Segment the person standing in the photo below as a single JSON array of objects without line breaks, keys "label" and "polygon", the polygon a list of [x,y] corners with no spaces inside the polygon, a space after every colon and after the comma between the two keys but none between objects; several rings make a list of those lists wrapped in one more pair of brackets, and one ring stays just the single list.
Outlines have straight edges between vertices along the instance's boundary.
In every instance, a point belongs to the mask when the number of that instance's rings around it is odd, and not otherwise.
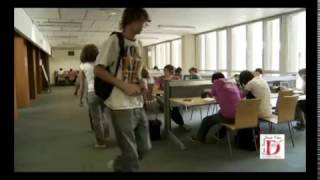
[{"label": "person standing", "polygon": [[[147,116],[143,108],[143,95],[146,91],[145,86],[141,78],[141,73],[143,62],[142,56],[143,54],[143,49],[141,43],[136,39],[136,35],[141,33],[142,30],[150,20],[149,16],[146,10],[142,8],[126,8],[122,14],[122,18],[120,23],[121,35],[124,39],[125,56],[120,58],[119,67],[116,71],[118,58],[120,53],[119,40],[116,34],[110,36],[103,44],[96,61],[95,70],[95,76],[96,76],[107,83],[114,85],[113,89],[109,97],[106,99],[105,103],[110,109],[111,117],[116,137],[121,153],[115,160],[109,161],[108,166],[118,172],[132,172],[141,170],[139,162],[151,148],[151,146]],[[109,66],[110,72],[105,69]],[[114,78],[113,73],[117,72]]]},{"label": "person standing", "polygon": [[90,122],[91,126],[94,131],[96,139],[96,143],[95,148],[106,148],[107,144],[107,139],[109,136],[109,127],[104,115],[104,110],[105,106],[103,100],[95,94],[94,89],[94,63],[99,52],[97,47],[92,44],[87,44],[82,50],[80,58],[81,61],[79,77],[80,75],[80,101],[82,104],[82,96],[83,98],[85,79],[87,82],[87,99],[89,111]]}]

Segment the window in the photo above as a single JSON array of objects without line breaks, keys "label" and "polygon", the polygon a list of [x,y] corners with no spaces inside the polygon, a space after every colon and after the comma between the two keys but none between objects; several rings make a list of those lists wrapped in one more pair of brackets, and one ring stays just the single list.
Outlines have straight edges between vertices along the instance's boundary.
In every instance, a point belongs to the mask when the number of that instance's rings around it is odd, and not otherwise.
[{"label": "window", "polygon": [[198,57],[200,61],[199,66],[201,71],[202,70],[216,70],[217,68],[217,43],[216,32],[210,32],[212,33],[203,34],[198,36],[197,39],[197,47]]},{"label": "window", "polygon": [[257,68],[263,68],[262,65],[263,45],[263,24],[260,20],[260,22],[258,22],[251,24],[248,25],[248,30],[247,39],[248,37],[247,46],[247,56],[248,54],[247,61],[247,69],[252,71],[256,69]]},{"label": "window", "polygon": [[181,57],[182,50],[181,47],[181,40],[174,40],[176,41],[172,41],[172,48],[171,53],[172,51],[172,56],[171,61],[172,59],[172,65],[175,67],[180,67],[182,66]]},{"label": "window", "polygon": [[165,56],[165,44],[159,44],[157,45],[156,46],[156,65],[159,66],[157,67],[161,69],[166,65]]},{"label": "window", "polygon": [[171,64],[171,56],[170,58],[171,54],[170,50],[171,52],[170,47],[170,42],[164,44],[165,48],[164,54],[163,54],[165,58],[165,65],[170,64]]},{"label": "window", "polygon": [[232,71],[241,71],[246,69],[246,27],[247,26],[243,25],[233,28],[232,27],[231,34],[231,63]]},{"label": "window", "polygon": [[200,70],[205,70],[205,62],[206,57],[205,54],[206,56],[205,51],[205,35],[203,34],[199,36],[198,40],[199,48],[200,64]]},{"label": "window", "polygon": [[288,51],[287,55],[286,68],[287,72],[298,72],[300,68],[301,69],[306,67],[306,11],[287,16],[287,37]]},{"label": "window", "polygon": [[203,69],[208,70],[216,70],[216,61],[217,57],[216,51],[217,53],[216,40],[216,32],[212,32],[205,35],[206,40],[205,38],[205,68]]},{"label": "window", "polygon": [[219,71],[220,70],[226,70],[227,68],[227,41],[226,30],[223,30],[218,32],[218,60],[217,62]]},{"label": "window", "polygon": [[156,64],[155,51],[155,46],[150,46],[152,47],[148,47],[148,62],[149,68],[153,68]]},{"label": "window", "polygon": [[280,52],[280,20],[278,17],[277,19],[271,20],[266,22],[265,43],[266,41],[265,47],[265,51],[264,68],[265,70],[278,71],[279,71],[279,66],[280,60],[279,62]]}]

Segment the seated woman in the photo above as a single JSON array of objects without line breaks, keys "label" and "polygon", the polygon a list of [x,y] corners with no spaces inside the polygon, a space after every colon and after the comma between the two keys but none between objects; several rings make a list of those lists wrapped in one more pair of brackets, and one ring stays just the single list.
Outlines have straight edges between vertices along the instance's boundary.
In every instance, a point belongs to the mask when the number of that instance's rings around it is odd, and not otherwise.
[{"label": "seated woman", "polygon": [[[169,64],[164,67],[164,75],[158,78],[154,86],[153,93],[155,95],[163,95],[165,86],[165,80],[178,80],[178,78],[174,76],[174,68],[173,66]],[[178,107],[173,107],[171,111],[171,117],[175,123],[179,125],[179,126],[187,131],[190,131],[191,129],[190,127],[185,124],[182,116],[180,112],[179,111]]]},{"label": "seated woman", "polygon": [[190,79],[201,79],[201,77],[198,73],[198,69],[194,67],[191,67],[189,70],[190,75]]},{"label": "seated woman", "polygon": [[254,76],[257,77],[257,76],[262,77],[263,76],[263,72],[262,68],[256,68],[254,72]]},{"label": "seated woman", "polygon": [[206,138],[207,134],[212,126],[217,125],[222,122],[232,123],[234,120],[236,112],[236,108],[239,103],[241,99],[240,95],[240,91],[236,84],[232,81],[231,80],[227,80],[221,72],[217,72],[212,75],[212,95],[215,96],[216,100],[220,107],[220,111],[216,114],[209,116],[205,117],[202,121],[199,129],[196,135],[192,137],[192,141],[203,143],[206,143]]},{"label": "seated woman", "polygon": [[182,79],[182,69],[183,68],[179,67],[175,70],[175,75],[177,78],[178,79]]},{"label": "seated woman", "polygon": [[256,98],[261,99],[258,116],[261,119],[267,119],[271,117],[272,115],[271,94],[271,92],[268,83],[260,76],[254,76],[254,74],[249,71],[246,70],[241,72],[239,78],[240,84],[243,89],[242,90],[243,95],[247,97],[248,98]]},{"label": "seated woman", "polygon": [[[299,121],[294,127],[295,129],[300,130],[304,130],[305,128],[305,124],[306,124],[305,120],[306,108],[306,100],[299,100],[297,104],[297,108],[299,113],[300,113],[301,119],[299,119]],[[305,95],[306,93],[306,68],[299,70],[298,74],[299,74],[303,81],[303,85],[302,89]]]}]

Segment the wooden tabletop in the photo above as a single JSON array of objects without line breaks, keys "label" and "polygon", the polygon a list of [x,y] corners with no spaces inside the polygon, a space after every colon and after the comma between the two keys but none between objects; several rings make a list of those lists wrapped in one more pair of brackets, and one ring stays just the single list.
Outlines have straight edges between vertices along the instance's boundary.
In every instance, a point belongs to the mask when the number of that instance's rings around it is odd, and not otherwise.
[{"label": "wooden tabletop", "polygon": [[190,107],[191,106],[196,106],[207,105],[216,103],[216,102],[215,98],[209,98],[193,97],[189,97],[187,98],[170,98],[170,101],[177,104]]}]

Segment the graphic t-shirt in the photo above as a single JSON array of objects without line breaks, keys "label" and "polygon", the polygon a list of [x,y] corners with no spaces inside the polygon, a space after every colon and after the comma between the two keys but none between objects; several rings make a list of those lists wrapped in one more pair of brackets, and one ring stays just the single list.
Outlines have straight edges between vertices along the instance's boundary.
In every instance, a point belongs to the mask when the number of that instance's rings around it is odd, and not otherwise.
[{"label": "graphic t-shirt", "polygon": [[[130,84],[140,84],[141,80],[142,60],[142,48],[141,44],[138,40],[132,41],[124,38],[124,47],[126,56],[120,60],[120,63],[116,78],[120,79],[124,82]],[[103,44],[97,57],[96,61],[96,65],[100,64],[104,66],[109,66],[112,74],[114,75],[116,68],[117,63],[120,52],[119,41],[117,35],[113,34],[108,40],[106,40]],[[108,107],[113,110],[118,110],[139,108],[143,108],[143,99],[142,95],[136,96],[128,96],[118,88],[114,86],[109,98],[104,102]]]}]

